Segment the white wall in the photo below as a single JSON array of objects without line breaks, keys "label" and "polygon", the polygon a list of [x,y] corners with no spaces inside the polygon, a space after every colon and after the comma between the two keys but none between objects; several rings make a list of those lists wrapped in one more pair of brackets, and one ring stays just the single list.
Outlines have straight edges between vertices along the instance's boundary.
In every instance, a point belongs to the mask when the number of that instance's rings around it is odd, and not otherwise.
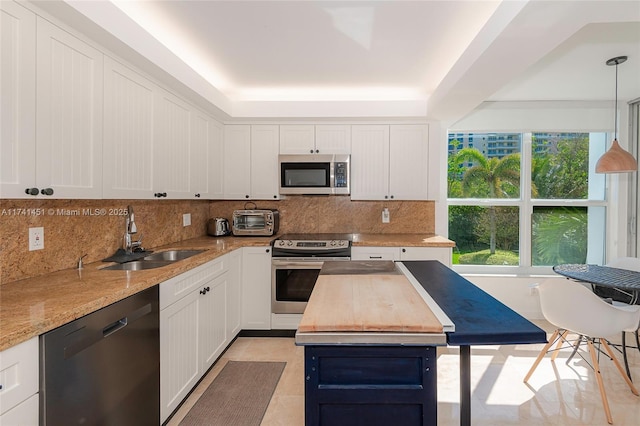
[{"label": "white wall", "polygon": [[470,274],[463,276],[468,280],[506,305],[527,319],[542,319],[544,318],[540,309],[539,297],[535,291],[532,291],[530,286],[535,283],[539,283],[545,280],[548,276],[540,276],[522,277],[510,275],[497,276],[493,275],[482,275]]}]

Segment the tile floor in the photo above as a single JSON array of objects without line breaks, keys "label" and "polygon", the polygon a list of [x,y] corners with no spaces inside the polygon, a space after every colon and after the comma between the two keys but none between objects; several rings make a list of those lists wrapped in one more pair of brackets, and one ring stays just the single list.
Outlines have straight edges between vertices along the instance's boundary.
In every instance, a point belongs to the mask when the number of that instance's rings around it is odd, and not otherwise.
[{"label": "tile floor", "polygon": [[[565,362],[571,349],[563,349],[554,364],[549,360],[550,354],[541,362],[528,384],[521,382],[543,345],[518,345],[514,346],[486,346],[472,347],[472,425],[607,425],[594,373],[582,359],[576,356],[567,366]],[[177,426],[197,399],[229,360],[287,361],[286,367],[262,422],[263,426],[304,426],[303,347],[296,347],[292,338],[238,338],[226,352],[173,417],[166,426]],[[458,352],[456,348],[438,348],[438,425],[459,425],[459,387]],[[640,397],[633,395],[611,361],[601,357],[601,370],[615,425],[640,425]],[[629,351],[632,376],[640,385],[640,353],[635,349]],[[549,332],[553,329],[548,323],[539,322],[540,326]]]}]

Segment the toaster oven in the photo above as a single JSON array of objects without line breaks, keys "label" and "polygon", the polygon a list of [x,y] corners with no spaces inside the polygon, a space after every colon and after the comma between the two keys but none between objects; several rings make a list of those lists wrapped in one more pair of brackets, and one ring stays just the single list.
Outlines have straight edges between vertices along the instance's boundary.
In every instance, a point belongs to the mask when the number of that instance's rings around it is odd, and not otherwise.
[{"label": "toaster oven", "polygon": [[279,211],[275,209],[256,209],[254,210],[236,210],[233,212],[232,225],[232,232],[234,236],[270,236],[278,233],[279,223]]}]

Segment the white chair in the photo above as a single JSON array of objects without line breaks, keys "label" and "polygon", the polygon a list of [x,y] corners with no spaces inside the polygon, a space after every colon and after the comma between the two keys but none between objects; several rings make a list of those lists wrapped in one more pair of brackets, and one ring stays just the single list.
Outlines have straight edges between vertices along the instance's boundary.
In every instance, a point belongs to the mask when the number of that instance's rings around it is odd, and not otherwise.
[{"label": "white chair", "polygon": [[[616,268],[640,272],[640,259],[633,257],[622,257],[611,260],[606,266]],[[624,293],[619,294],[625,302],[618,301],[614,295],[612,303],[615,306],[629,306],[629,303],[624,303],[628,301],[634,304],[639,304],[637,295],[628,295]],[[627,356],[626,347],[626,332],[622,331],[622,351],[624,359],[625,368],[628,376],[631,377]],[[640,337],[638,327],[634,332],[636,344],[636,346],[640,351]]]},{"label": "white chair", "polygon": [[[599,344],[604,348],[633,393],[639,395],[638,391],[623,370],[605,338],[619,333],[623,331],[635,331],[640,321],[640,306],[617,307],[605,302],[582,284],[562,278],[550,278],[538,286],[542,312],[545,318],[557,328],[525,377],[524,382],[528,381],[542,359],[554,343],[559,342],[556,351],[569,332],[583,336],[587,343],[606,415],[608,421],[611,425],[613,422],[601,375],[594,343]],[[553,361],[557,355],[557,351],[552,356]]]}]

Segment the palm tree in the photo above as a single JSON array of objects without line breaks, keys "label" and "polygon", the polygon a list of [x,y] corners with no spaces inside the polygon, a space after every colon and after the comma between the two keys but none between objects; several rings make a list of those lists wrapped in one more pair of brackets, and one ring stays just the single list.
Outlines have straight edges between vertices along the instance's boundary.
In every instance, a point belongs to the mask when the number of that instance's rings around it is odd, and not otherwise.
[{"label": "palm tree", "polygon": [[[456,153],[454,161],[458,164],[469,162],[475,164],[464,172],[462,179],[462,192],[465,197],[488,198],[511,198],[519,196],[520,162],[520,154],[510,154],[500,159],[496,158],[487,158],[475,148],[465,148]],[[496,246],[496,212],[494,206],[490,206],[488,210],[490,223],[490,254],[495,254]]]}]

